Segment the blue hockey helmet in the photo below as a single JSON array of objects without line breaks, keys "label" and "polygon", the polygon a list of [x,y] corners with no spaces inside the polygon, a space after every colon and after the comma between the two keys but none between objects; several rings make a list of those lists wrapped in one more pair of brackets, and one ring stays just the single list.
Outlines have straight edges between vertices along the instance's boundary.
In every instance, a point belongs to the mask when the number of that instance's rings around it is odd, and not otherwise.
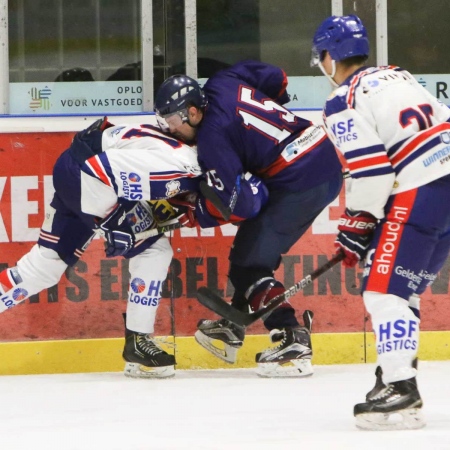
[{"label": "blue hockey helmet", "polygon": [[347,16],[332,16],[324,20],[317,29],[313,39],[313,45],[311,59],[311,66],[318,66],[322,59],[324,51],[328,51],[332,59],[336,61],[340,61],[355,56],[369,56],[369,43],[366,29],[359,17],[355,15],[349,15]]},{"label": "blue hockey helmet", "polygon": [[181,119],[181,123],[188,122],[187,108],[194,105],[198,108],[202,108],[206,106],[207,102],[205,94],[196,80],[186,75],[173,75],[165,80],[156,93],[154,108],[159,124],[164,131],[168,130],[167,119],[171,117],[178,120]]}]

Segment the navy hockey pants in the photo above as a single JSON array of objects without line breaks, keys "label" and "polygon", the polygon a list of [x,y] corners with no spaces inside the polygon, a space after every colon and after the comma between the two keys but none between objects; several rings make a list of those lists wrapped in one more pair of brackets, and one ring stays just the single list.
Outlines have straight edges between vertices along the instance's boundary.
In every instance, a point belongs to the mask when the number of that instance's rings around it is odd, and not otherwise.
[{"label": "navy hockey pants", "polygon": [[287,253],[294,244],[300,239],[323,209],[337,197],[342,187],[342,174],[338,171],[334,178],[307,191],[297,192],[278,191],[269,193],[269,201],[257,217],[247,220],[240,225],[230,253],[230,268],[229,277],[235,289],[235,293],[232,302],[235,307],[241,309],[246,303],[244,295],[247,289],[258,280],[263,277],[271,277],[281,262],[281,255]]},{"label": "navy hockey pants", "polygon": [[363,291],[393,294],[407,300],[413,294],[421,295],[428,285],[432,284],[447,258],[450,248],[450,174],[428,184],[412,190],[391,196],[385,209],[386,216],[376,228],[375,235],[368,252],[364,273]]}]

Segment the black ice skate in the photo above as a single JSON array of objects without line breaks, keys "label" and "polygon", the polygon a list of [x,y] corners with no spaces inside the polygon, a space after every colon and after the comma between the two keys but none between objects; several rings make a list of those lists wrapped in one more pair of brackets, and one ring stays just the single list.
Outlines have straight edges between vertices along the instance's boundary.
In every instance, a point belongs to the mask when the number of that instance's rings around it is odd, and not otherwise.
[{"label": "black ice skate", "polygon": [[245,336],[245,328],[237,325],[225,319],[214,320],[201,319],[197,325],[198,329],[194,335],[197,343],[217,357],[228,363],[232,364],[236,362],[238,349],[242,347]]},{"label": "black ice skate", "polygon": [[127,376],[137,378],[165,378],[175,376],[175,357],[161,349],[156,342],[156,339],[146,334],[134,332],[126,329],[125,334],[125,345],[123,353],[123,357],[126,362],[124,373]]},{"label": "black ice skate", "polygon": [[380,392],[386,388],[386,386],[382,380],[382,370],[381,366],[377,366],[375,372],[376,379],[375,384],[375,385],[366,395],[366,401],[368,401],[377,396]]},{"label": "black ice skate", "polygon": [[417,386],[416,377],[410,379],[391,383],[385,386],[377,395],[373,396],[366,402],[355,405],[354,412],[357,427],[366,430],[393,430],[416,429],[424,427],[425,423],[421,413],[421,409],[423,404]]},{"label": "black ice skate", "polygon": [[[386,388],[386,386],[382,380],[382,374],[383,374],[381,366],[377,366],[375,372],[376,379],[375,384],[371,391],[369,391],[366,395],[366,401],[368,401],[374,397],[376,397],[382,390]],[[418,366],[418,358],[415,358],[412,363],[412,367],[417,370]]]},{"label": "black ice skate", "polygon": [[[256,372],[260,377],[301,377],[313,375],[313,370],[311,362],[312,354],[312,349],[310,333],[310,326],[308,327],[287,328],[280,330],[275,329],[270,332],[270,337],[272,342],[282,342],[276,347],[269,348],[261,352],[256,355],[256,361],[258,366]],[[310,319],[312,319],[312,312],[305,310],[304,318],[307,313],[311,314]]]}]

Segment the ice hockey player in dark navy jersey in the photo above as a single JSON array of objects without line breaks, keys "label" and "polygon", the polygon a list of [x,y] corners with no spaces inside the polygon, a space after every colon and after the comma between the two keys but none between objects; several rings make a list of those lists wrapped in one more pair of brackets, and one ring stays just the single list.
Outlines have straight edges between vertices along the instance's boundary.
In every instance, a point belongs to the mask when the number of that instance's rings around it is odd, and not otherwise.
[{"label": "ice hockey player in dark navy jersey", "polygon": [[[288,252],[306,231],[320,212],[338,195],[342,185],[342,169],[333,145],[328,139],[323,128],[294,114],[282,106],[289,102],[286,73],[280,68],[258,61],[244,61],[217,73],[201,88],[197,81],[185,75],[175,75],[167,79],[158,90],[155,101],[155,111],[160,126],[181,140],[197,144],[199,163],[211,187],[225,209],[231,213],[230,220],[240,223],[230,254],[229,278],[235,289],[231,304],[238,309],[257,310],[286,289],[273,277],[281,261],[281,255]],[[312,374],[310,329],[299,324],[292,306],[286,302],[272,312],[264,321],[273,341],[282,341],[278,347],[257,354],[258,373],[263,376],[308,375]],[[197,341],[214,354],[229,362],[235,362],[237,349],[242,346],[245,330],[221,318],[217,321],[200,320],[196,335]],[[223,225],[224,220],[216,204],[199,194],[194,206],[196,219],[202,228]],[[225,342],[225,352],[212,345],[213,338]]]}]

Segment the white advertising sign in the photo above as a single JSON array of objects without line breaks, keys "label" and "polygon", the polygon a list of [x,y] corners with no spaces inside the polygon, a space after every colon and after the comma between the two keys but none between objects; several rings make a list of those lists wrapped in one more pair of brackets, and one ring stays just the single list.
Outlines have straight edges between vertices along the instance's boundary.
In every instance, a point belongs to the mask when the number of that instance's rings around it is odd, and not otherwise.
[{"label": "white advertising sign", "polygon": [[[108,113],[114,112],[123,113],[142,112],[142,81],[106,81],[102,82],[60,82],[38,83],[10,83],[10,114],[31,115],[59,114]],[[289,77],[288,90],[291,100],[286,106],[290,109],[321,109],[332,90],[330,83],[324,76],[308,76],[304,77]],[[419,82],[431,93],[444,103],[450,106],[450,75],[414,75]],[[207,79],[199,79],[200,84],[204,84]]]},{"label": "white advertising sign", "polygon": [[60,82],[38,83],[10,83],[10,114],[22,114],[26,115],[33,114],[39,115],[46,114],[73,114],[84,113],[117,112],[125,113],[142,111],[142,81],[106,81],[102,82]]}]

